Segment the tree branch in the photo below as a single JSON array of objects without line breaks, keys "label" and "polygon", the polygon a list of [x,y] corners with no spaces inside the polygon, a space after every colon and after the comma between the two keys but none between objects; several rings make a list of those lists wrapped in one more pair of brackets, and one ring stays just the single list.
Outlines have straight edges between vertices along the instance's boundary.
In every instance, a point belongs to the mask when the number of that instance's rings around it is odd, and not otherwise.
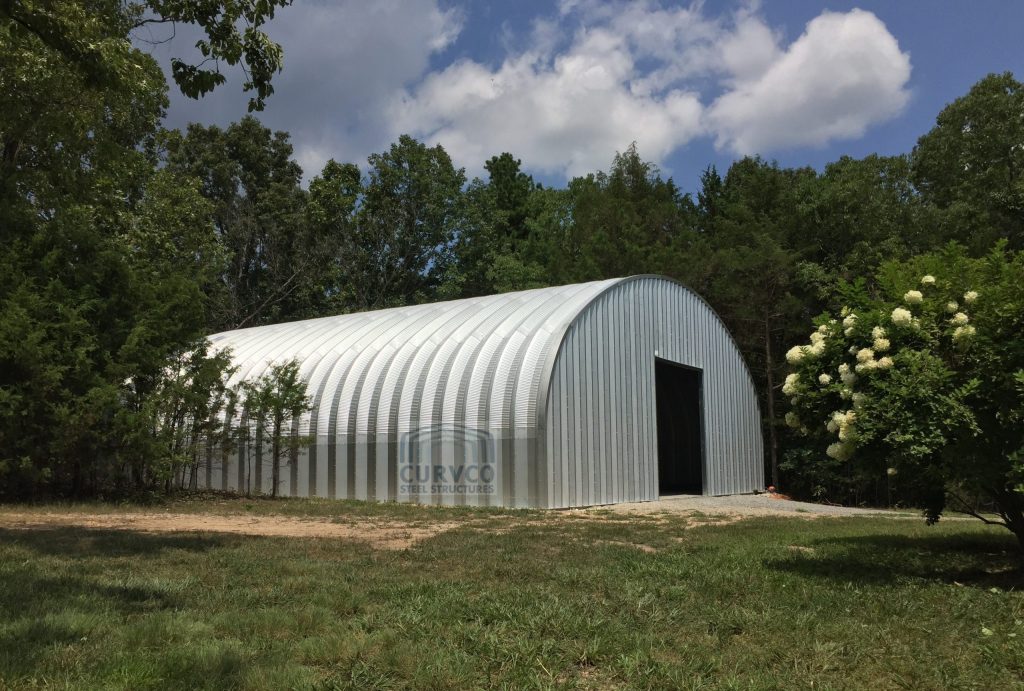
[{"label": "tree branch", "polygon": [[1009,526],[1005,519],[1001,521],[995,521],[987,518],[973,509],[973,507],[962,497],[959,494],[951,492],[951,497],[957,500],[962,507],[962,512],[967,514],[980,520],[985,524],[999,526],[1009,528]]}]

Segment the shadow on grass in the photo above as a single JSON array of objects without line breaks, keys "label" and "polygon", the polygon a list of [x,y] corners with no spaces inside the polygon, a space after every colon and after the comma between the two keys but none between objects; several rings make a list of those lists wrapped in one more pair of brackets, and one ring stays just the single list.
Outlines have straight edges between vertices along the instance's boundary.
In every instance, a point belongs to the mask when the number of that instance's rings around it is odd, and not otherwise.
[{"label": "shadow on grass", "polygon": [[1012,535],[985,534],[918,536],[875,534],[817,540],[807,544],[815,550],[811,553],[795,552],[791,557],[765,561],[765,567],[803,576],[874,585],[888,584],[898,579],[917,579],[985,588],[1024,589],[1024,557]]},{"label": "shadow on grass", "polygon": [[[176,609],[183,605],[175,589],[150,580],[134,578],[132,567],[126,568],[120,577],[113,577],[102,565],[106,559],[150,557],[169,550],[206,551],[225,544],[221,538],[181,535],[160,535],[118,530],[98,530],[79,528],[34,528],[30,529],[0,529],[0,624],[0,681],[32,674],[54,649],[86,640],[96,622]],[[97,566],[85,563],[92,558],[98,559]]]},{"label": "shadow on grass", "polygon": [[34,527],[25,529],[0,529],[0,545],[14,545],[22,549],[28,549],[39,555],[54,556],[72,559],[102,557],[148,556],[171,550],[183,550],[202,552],[224,545],[224,538],[192,534],[171,533],[163,534],[149,533],[140,531],[100,529],[81,527]]}]

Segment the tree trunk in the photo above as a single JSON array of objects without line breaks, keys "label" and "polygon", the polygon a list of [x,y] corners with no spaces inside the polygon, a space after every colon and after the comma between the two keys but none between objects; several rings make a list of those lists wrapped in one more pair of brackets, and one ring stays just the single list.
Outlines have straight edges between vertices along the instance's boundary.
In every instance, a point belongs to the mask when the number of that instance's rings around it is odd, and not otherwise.
[{"label": "tree trunk", "polygon": [[994,494],[996,504],[1007,528],[1017,537],[1022,559],[1024,559],[1024,496],[1012,488],[1007,488]]},{"label": "tree trunk", "polygon": [[278,494],[278,488],[280,477],[280,453],[282,426],[282,422],[279,418],[274,425],[272,445],[272,497],[276,498]]},{"label": "tree trunk", "polygon": [[771,344],[771,325],[770,318],[765,318],[765,336],[764,347],[766,374],[766,400],[769,435],[769,448],[771,485],[777,488],[779,483],[778,470],[778,445],[775,414],[773,359]]}]

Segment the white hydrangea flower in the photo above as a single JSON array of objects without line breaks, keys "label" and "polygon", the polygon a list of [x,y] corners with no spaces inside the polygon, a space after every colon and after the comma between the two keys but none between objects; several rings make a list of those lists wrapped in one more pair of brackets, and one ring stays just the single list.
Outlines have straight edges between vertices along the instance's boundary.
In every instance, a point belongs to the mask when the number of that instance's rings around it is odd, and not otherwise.
[{"label": "white hydrangea flower", "polygon": [[954,341],[959,341],[973,336],[976,334],[976,330],[974,326],[969,325],[965,326],[958,326],[954,331],[952,337]]},{"label": "white hydrangea flower", "polygon": [[892,367],[893,361],[891,357],[886,356],[881,358],[877,361],[877,367],[881,369],[888,369]]},{"label": "white hydrangea flower", "polygon": [[859,348],[855,345],[851,345],[848,351],[849,354],[854,355],[857,353],[858,349]]},{"label": "white hydrangea flower", "polygon": [[788,363],[792,365],[798,365],[803,359],[805,354],[803,346],[794,346],[788,350],[785,356]]},{"label": "white hydrangea flower", "polygon": [[850,368],[849,364],[844,362],[838,366],[838,371],[840,375],[846,374],[846,373],[850,372]]},{"label": "white hydrangea flower", "polygon": [[887,474],[890,478],[897,475],[897,469],[893,467],[889,467],[888,469],[887,467]]},{"label": "white hydrangea flower", "polygon": [[870,372],[878,367],[878,361],[873,359],[865,361],[858,363],[855,367],[855,371],[858,373]]},{"label": "white hydrangea flower", "polygon": [[936,281],[935,277],[931,275],[926,275],[921,278],[921,285],[934,285]]},{"label": "white hydrangea flower", "polygon": [[969,320],[968,315],[963,312],[957,312],[950,320],[951,324],[955,326],[964,326],[968,324]]},{"label": "white hydrangea flower", "polygon": [[810,334],[810,341],[812,345],[819,343],[824,341],[826,337],[823,333],[819,331],[815,331]]},{"label": "white hydrangea flower", "polygon": [[855,408],[859,408],[863,406],[867,399],[866,394],[859,392],[852,394],[852,403]]},{"label": "white hydrangea flower", "polygon": [[905,293],[903,297],[905,302],[912,305],[919,304],[923,302],[923,295],[920,291],[914,290],[910,290]]},{"label": "white hydrangea flower", "polygon": [[826,450],[827,455],[839,461],[847,461],[852,455],[854,450],[854,446],[848,442],[836,443],[830,444]]},{"label": "white hydrangea flower", "polygon": [[874,359],[875,354],[873,350],[869,348],[864,348],[857,351],[856,358],[859,362],[863,363]]},{"label": "white hydrangea flower", "polygon": [[799,428],[801,425],[799,418],[795,412],[790,411],[785,414],[785,421],[787,425],[792,428]]},{"label": "white hydrangea flower", "polygon": [[886,330],[880,326],[875,326],[872,330],[872,338],[876,339],[881,338],[886,338],[887,334]]},{"label": "white hydrangea flower", "polygon": [[857,381],[857,377],[855,373],[851,371],[841,375],[841,379],[843,384],[849,387],[853,385]]},{"label": "white hydrangea flower", "polygon": [[846,442],[853,441],[856,436],[854,428],[854,423],[856,419],[856,414],[854,410],[847,411],[833,414],[833,420],[838,426],[838,436],[840,441]]},{"label": "white hydrangea flower", "polygon": [[826,324],[821,324],[817,329],[817,333],[822,334],[827,334],[829,331],[829,326]]},{"label": "white hydrangea flower", "polygon": [[843,320],[843,326],[848,329],[854,326],[858,318],[855,313],[849,313]]},{"label": "white hydrangea flower", "polygon": [[890,348],[891,342],[886,338],[882,337],[874,338],[873,344],[873,348],[875,351],[882,352],[886,351]]},{"label": "white hydrangea flower", "polygon": [[837,432],[839,428],[838,424],[833,420],[830,419],[826,425],[826,429],[829,433],[833,433],[833,434]]},{"label": "white hydrangea flower", "polygon": [[897,307],[891,312],[891,321],[898,326],[911,326],[913,321],[913,314],[908,310],[901,307]]},{"label": "white hydrangea flower", "polygon": [[851,311],[849,307],[844,305],[841,309],[840,316],[846,317]]},{"label": "white hydrangea flower", "polygon": [[819,382],[823,385],[828,385],[832,382],[832,377],[826,373],[822,373],[818,378]]},{"label": "white hydrangea flower", "polygon": [[955,301],[950,301],[946,304],[945,308],[948,313],[952,313],[956,312],[959,308],[959,304]]},{"label": "white hydrangea flower", "polygon": [[823,354],[826,348],[826,345],[824,341],[820,341],[814,343],[805,350],[806,354],[814,357],[818,357]]},{"label": "white hydrangea flower", "polygon": [[979,295],[976,291],[968,291],[963,295],[963,299],[966,304],[970,304],[976,301]]},{"label": "white hydrangea flower", "polygon": [[791,395],[797,392],[799,384],[800,377],[799,373],[791,373],[786,376],[782,390],[785,395]]}]

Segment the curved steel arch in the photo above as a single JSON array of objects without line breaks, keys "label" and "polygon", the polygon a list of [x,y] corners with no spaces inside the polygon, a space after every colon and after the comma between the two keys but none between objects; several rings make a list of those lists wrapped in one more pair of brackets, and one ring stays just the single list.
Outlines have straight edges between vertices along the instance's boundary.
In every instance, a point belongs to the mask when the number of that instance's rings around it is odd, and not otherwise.
[{"label": "curved steel arch", "polygon": [[[633,397],[631,416],[650,415],[652,385],[640,360],[653,362],[654,353],[643,351],[652,333],[677,334],[668,340],[680,340],[679,315],[697,315],[692,325],[699,338],[715,343],[716,358],[696,358],[730,388],[729,395],[712,398],[716,405],[736,408],[731,421],[746,441],[743,464],[730,471],[740,479],[712,482],[706,492],[749,491],[764,485],[753,468],[762,464],[757,400],[750,375],[720,319],[696,293],[666,277],[646,275],[227,331],[209,337],[214,349],[231,348],[238,369],[231,383],[262,375],[271,363],[297,359],[309,380],[313,408],[293,428],[315,434],[314,447],[302,453],[285,489],[290,494],[516,506],[559,506],[652,498],[650,481],[598,491],[572,491],[573,500],[563,499],[565,488],[555,484],[552,465],[566,460],[553,452],[554,414],[570,405],[585,409],[586,401],[554,400],[552,382],[570,369],[589,393],[594,408],[623,414],[610,399],[611,391],[627,392],[631,383],[620,381],[608,391],[599,387],[611,375],[566,345],[584,340],[608,368],[633,372],[635,388],[647,394]],[[417,457],[436,463],[466,466],[466,449],[452,442],[452,429],[466,429],[467,439],[488,436],[499,473],[494,493],[462,497],[427,492],[397,497],[403,435],[413,435],[422,446],[428,429],[440,430],[436,444],[416,448]],[[616,457],[594,458],[620,477],[637,477],[651,467],[651,459],[622,452]],[[640,339],[638,348],[603,349],[601,339],[615,342]],[[602,425],[592,414],[574,418],[579,424]],[[583,463],[583,449],[575,449],[571,463]],[[751,418],[757,418],[757,439],[752,438]],[[215,477],[242,478],[240,473],[225,472]],[[680,361],[697,357],[679,350]],[[620,361],[628,353],[638,363]],[[659,304],[654,312],[643,300]]]}]

